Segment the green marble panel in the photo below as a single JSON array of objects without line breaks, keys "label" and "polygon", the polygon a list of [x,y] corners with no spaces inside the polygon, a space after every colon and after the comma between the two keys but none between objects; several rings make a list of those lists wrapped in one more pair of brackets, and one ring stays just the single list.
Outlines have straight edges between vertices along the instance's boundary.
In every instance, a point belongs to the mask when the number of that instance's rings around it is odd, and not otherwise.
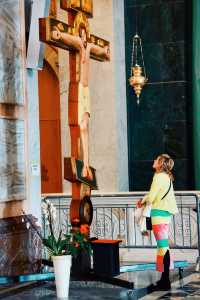
[{"label": "green marble panel", "polygon": [[188,157],[188,150],[189,144],[187,139],[188,137],[187,127],[187,123],[184,121],[173,121],[166,123],[163,134],[164,136],[164,152],[168,153],[171,156],[175,159],[179,158],[180,159],[187,159]]},{"label": "green marble panel", "polygon": [[[130,166],[129,173],[130,171],[130,190],[133,191],[149,190],[152,180],[153,175],[154,173],[152,167],[153,161],[151,160],[152,161],[136,160],[138,161],[133,161]],[[174,186],[175,190],[183,190],[185,186],[192,186],[194,178],[193,177],[193,172],[192,167],[189,160],[185,159],[176,159],[174,168],[173,172],[174,176]]]},{"label": "green marble panel", "polygon": [[140,191],[149,190],[152,181],[153,173],[152,165],[153,161],[151,160],[147,161],[141,160],[142,161],[138,160],[136,161],[132,161],[130,165],[129,164],[130,183],[130,190],[133,191]]},{"label": "green marble panel", "polygon": [[[179,81],[186,81],[188,75],[188,71],[186,74],[186,62],[187,64],[185,49],[185,42],[178,42],[173,44],[164,44],[160,43],[148,44],[143,46],[144,59],[147,76],[150,82],[158,82]],[[131,40],[127,40],[126,53],[127,61],[126,59],[127,67],[127,71],[129,77],[130,75],[130,67],[128,68],[131,64],[131,59],[132,47]],[[138,61],[140,65],[141,63],[140,58]]]},{"label": "green marble panel", "polygon": [[159,154],[164,152],[164,139],[165,137],[163,133],[163,129],[158,122],[148,122],[144,123],[145,122],[136,124],[132,130],[133,134],[133,138],[131,140],[131,155],[133,158],[133,160],[152,160]]},{"label": "green marble panel", "polygon": [[181,41],[185,40],[185,31],[183,30],[183,26],[186,27],[188,21],[185,12],[186,8],[186,4],[182,1],[173,1],[157,2],[159,1],[152,2],[148,1],[147,3],[139,4],[132,6],[128,6],[126,12],[126,18],[125,20],[128,32],[128,35],[132,35],[136,30],[136,25],[138,29],[138,32],[142,38],[144,43],[169,43],[174,42]]},{"label": "green marble panel", "polygon": [[200,100],[199,102],[200,96],[200,1],[198,0],[193,0],[193,57],[192,65],[193,67],[193,120],[194,124],[193,129],[193,139],[194,155],[194,159],[195,165],[194,163],[195,179],[195,187],[196,189],[200,189]]},{"label": "green marble panel", "polygon": [[191,3],[185,0],[181,1],[161,0],[157,1],[151,0],[144,0],[132,1],[125,1],[125,13],[126,63],[127,79],[130,75],[131,54],[132,46],[132,38],[135,34],[136,18],[136,13],[138,16],[138,24],[139,32],[143,40],[144,59],[146,68],[147,76],[149,80],[142,92],[140,105],[136,105],[136,97],[133,90],[129,85],[127,80],[127,100],[128,122],[130,184],[130,189],[141,190],[146,189],[147,182],[150,178],[150,172],[148,168],[152,159],[161,152],[169,152],[177,161],[177,187],[184,189],[193,188],[193,182],[186,172],[191,172],[192,159],[191,140],[192,131],[191,80]]},{"label": "green marble panel", "polygon": [[187,189],[193,189],[190,187],[192,187],[194,183],[193,168],[190,162],[190,160],[186,159],[177,159],[176,161],[175,159],[174,172],[174,186],[175,190],[184,190],[185,187],[187,187]]},{"label": "green marble panel", "polygon": [[[161,84],[147,84],[142,92],[139,107],[136,102],[136,97],[133,92],[133,89],[129,90],[128,88],[129,108],[130,112],[134,117],[136,122],[157,121],[162,124],[164,124],[169,121],[180,120],[187,120],[188,116],[187,108],[190,106],[190,102],[187,96],[187,83],[177,83]],[[133,104],[130,107],[130,102]]]},{"label": "green marble panel", "polygon": [[184,0],[125,0],[125,6],[129,7],[137,5],[150,4],[148,5],[156,4],[167,3],[165,2],[170,3],[174,4],[172,3],[176,2],[184,2]]}]

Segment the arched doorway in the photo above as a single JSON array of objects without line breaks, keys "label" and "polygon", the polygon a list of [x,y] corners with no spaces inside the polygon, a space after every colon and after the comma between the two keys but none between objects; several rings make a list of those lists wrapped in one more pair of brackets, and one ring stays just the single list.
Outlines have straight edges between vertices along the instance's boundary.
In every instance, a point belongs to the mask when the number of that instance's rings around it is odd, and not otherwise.
[{"label": "arched doorway", "polygon": [[62,180],[61,145],[61,139],[60,116],[60,100],[59,85],[59,81],[54,71],[49,64],[45,60],[43,70],[38,72],[39,82],[39,97],[40,131],[40,144],[41,166],[41,185],[42,193],[58,193],[62,192]]}]

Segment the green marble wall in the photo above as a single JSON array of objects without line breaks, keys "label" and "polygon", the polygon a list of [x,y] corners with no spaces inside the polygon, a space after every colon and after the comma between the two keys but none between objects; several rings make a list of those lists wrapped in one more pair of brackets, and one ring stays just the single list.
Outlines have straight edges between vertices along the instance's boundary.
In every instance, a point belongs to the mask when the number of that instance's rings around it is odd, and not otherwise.
[{"label": "green marble wall", "polygon": [[192,54],[193,61],[193,114],[194,124],[193,129],[194,127],[193,134],[194,155],[195,159],[194,167],[195,175],[195,187],[196,189],[200,189],[200,1],[198,0],[193,0],[193,56]]},{"label": "green marble wall", "polygon": [[136,19],[136,11],[138,16],[138,32],[142,38],[143,42],[144,57],[149,84],[144,88],[141,98],[141,104],[137,106],[134,92],[127,82],[128,137],[129,149],[129,168],[130,190],[147,190],[150,184],[153,172],[151,167],[153,159],[160,153],[168,153],[175,159],[175,189],[193,189],[192,150],[191,86],[191,58],[191,11],[192,2],[185,0],[125,0],[125,26],[126,48],[126,65],[127,79],[130,75],[130,70],[132,43],[132,38],[135,33]]}]

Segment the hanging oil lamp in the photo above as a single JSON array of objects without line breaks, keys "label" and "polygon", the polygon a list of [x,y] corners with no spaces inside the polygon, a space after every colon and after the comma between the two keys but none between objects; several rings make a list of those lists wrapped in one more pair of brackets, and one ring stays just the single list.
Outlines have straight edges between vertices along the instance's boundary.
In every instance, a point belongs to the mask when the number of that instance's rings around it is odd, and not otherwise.
[{"label": "hanging oil lamp", "polygon": [[[129,82],[130,84],[133,88],[135,92],[137,99],[137,104],[141,103],[140,102],[140,95],[143,87],[146,83],[148,80],[146,76],[145,66],[144,63],[143,52],[142,47],[142,43],[141,39],[138,34],[135,34],[135,36],[133,38],[132,56],[131,61],[131,77],[129,78]],[[141,62],[141,65],[138,63]]]}]

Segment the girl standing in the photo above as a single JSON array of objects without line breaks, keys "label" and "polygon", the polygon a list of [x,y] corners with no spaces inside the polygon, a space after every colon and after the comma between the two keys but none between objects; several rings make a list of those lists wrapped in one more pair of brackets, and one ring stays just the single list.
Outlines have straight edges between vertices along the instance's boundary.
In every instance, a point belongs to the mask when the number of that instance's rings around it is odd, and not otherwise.
[{"label": "girl standing", "polygon": [[169,243],[169,226],[172,215],[176,214],[178,210],[175,198],[173,186],[173,178],[172,171],[174,164],[174,162],[169,155],[165,154],[161,154],[154,160],[153,167],[155,169],[155,173],[153,179],[149,193],[142,199],[141,204],[148,203],[152,204],[151,215],[151,219],[153,232],[157,243],[157,254],[156,267],[157,271],[162,272],[161,279],[157,283],[154,290],[167,290],[171,288],[171,285],[169,277],[169,273],[170,265],[172,266],[174,262],[170,262]]}]

